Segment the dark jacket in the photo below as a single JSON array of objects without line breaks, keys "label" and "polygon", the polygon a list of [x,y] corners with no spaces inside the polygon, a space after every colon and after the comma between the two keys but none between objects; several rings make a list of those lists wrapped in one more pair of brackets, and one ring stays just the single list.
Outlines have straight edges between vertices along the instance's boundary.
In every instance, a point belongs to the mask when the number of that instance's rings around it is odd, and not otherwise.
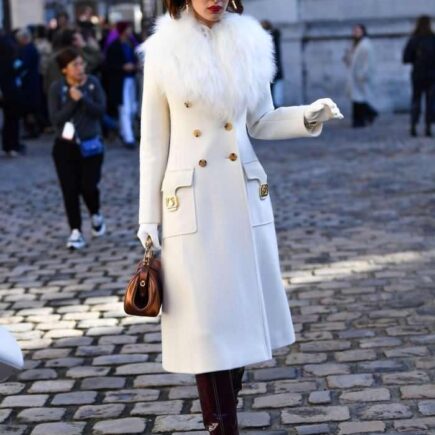
[{"label": "dark jacket", "polygon": [[6,110],[12,111],[19,115],[23,114],[23,109],[25,100],[23,95],[22,84],[22,76],[24,71],[23,66],[23,62],[17,58],[15,48],[12,41],[8,37],[4,36],[0,38],[0,90],[2,95],[1,100],[1,105]]},{"label": "dark jacket", "polygon": [[79,139],[84,140],[96,137],[101,135],[101,119],[105,112],[106,104],[106,97],[98,79],[93,76],[88,76],[85,84],[79,87],[83,94],[82,100],[76,101],[72,100],[69,95],[69,88],[64,78],[53,83],[50,89],[48,102],[49,106],[50,119],[56,131],[57,136],[60,137],[63,129],[66,122],[72,121],[75,127],[76,133]]},{"label": "dark jacket", "polygon": [[26,111],[35,112],[40,108],[41,84],[39,74],[39,67],[40,57],[35,45],[33,43],[29,43],[18,48],[18,56],[23,63],[24,73],[22,79],[22,86],[24,95],[26,102]]},{"label": "dark jacket", "polygon": [[413,65],[412,77],[414,81],[429,82],[427,81],[435,83],[435,33],[434,35],[420,36],[414,36],[410,38],[405,48],[403,56],[403,62],[408,63]]},{"label": "dark jacket", "polygon": [[109,112],[116,112],[118,108],[122,103],[123,97],[123,88],[124,78],[133,75],[124,71],[123,67],[128,61],[126,58],[125,53],[123,49],[121,40],[117,38],[109,47],[107,51],[105,70],[107,86]]}]

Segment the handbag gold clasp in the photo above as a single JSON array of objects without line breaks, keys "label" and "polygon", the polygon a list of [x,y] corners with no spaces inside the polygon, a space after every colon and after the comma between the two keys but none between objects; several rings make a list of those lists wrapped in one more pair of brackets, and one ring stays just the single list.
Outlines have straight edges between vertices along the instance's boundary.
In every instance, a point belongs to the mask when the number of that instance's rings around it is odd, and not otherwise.
[{"label": "handbag gold clasp", "polygon": [[261,184],[260,187],[259,191],[260,197],[261,199],[265,199],[269,194],[269,188],[268,184]]},{"label": "handbag gold clasp", "polygon": [[175,211],[178,209],[179,205],[178,197],[175,195],[171,196],[167,196],[166,199],[166,208],[170,211]]}]

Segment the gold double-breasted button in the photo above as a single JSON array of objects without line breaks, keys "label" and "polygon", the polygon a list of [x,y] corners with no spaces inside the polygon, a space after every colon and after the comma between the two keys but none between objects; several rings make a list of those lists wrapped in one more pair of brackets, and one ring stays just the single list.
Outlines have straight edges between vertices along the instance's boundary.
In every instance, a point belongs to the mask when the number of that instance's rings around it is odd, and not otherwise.
[{"label": "gold double-breasted button", "polygon": [[224,126],[225,130],[230,131],[233,129],[233,126],[231,122],[227,122]]},{"label": "gold double-breasted button", "polygon": [[206,167],[207,165],[207,160],[203,159],[199,160],[199,166],[202,167]]},{"label": "gold double-breasted button", "polygon": [[237,154],[235,153],[231,153],[228,158],[232,161],[236,161],[238,158]]},{"label": "gold double-breasted button", "polygon": [[192,107],[192,103],[190,101],[186,101],[184,104],[186,108],[190,108]]},{"label": "gold double-breasted button", "polygon": [[198,138],[198,136],[199,138],[202,134],[201,130],[197,129],[196,129],[193,131],[193,135]]}]

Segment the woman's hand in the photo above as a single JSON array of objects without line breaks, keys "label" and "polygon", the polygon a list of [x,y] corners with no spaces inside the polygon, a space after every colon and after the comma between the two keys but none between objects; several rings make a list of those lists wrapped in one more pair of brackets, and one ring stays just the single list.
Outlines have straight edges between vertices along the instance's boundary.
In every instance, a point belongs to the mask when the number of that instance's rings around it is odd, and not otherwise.
[{"label": "woman's hand", "polygon": [[158,232],[158,224],[140,224],[139,229],[137,233],[137,236],[141,242],[142,246],[146,249],[146,241],[149,235],[153,243],[153,251],[161,251],[161,246],[159,241]]},{"label": "woman's hand", "polygon": [[69,94],[72,100],[77,101],[79,101],[83,96],[82,92],[75,86],[72,86],[69,91]]},{"label": "woman's hand", "polygon": [[318,124],[334,119],[343,119],[344,117],[337,106],[332,99],[328,98],[324,98],[316,101],[307,107],[304,114],[306,122],[313,125]]}]

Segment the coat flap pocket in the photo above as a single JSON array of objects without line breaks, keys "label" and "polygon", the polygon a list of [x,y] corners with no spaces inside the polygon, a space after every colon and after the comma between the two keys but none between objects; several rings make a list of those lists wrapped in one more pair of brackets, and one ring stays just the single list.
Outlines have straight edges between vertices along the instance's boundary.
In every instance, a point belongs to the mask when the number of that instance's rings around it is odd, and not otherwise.
[{"label": "coat flap pocket", "polygon": [[258,180],[261,185],[266,184],[267,184],[267,175],[263,167],[259,161],[252,161],[254,162],[244,163],[243,165],[246,176],[248,180]]},{"label": "coat flap pocket", "polygon": [[161,191],[169,195],[175,195],[178,188],[192,186],[193,180],[194,169],[189,169],[187,170],[183,170],[167,171],[165,174],[163,182],[162,181]]}]

